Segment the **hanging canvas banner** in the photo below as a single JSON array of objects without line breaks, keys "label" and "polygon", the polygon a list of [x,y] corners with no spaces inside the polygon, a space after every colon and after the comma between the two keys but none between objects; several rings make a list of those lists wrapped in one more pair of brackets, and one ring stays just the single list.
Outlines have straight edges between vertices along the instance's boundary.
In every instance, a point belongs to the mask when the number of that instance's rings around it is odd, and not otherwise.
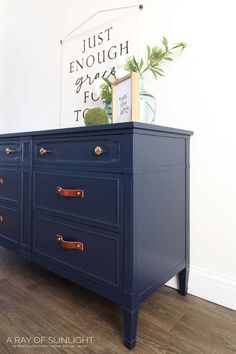
[{"label": "hanging canvas banner", "polygon": [[110,11],[97,15],[78,31],[80,33],[73,33],[64,39],[62,45],[61,92],[61,127],[72,127],[84,125],[84,115],[88,109],[96,107],[104,107],[100,95],[100,86],[103,82],[102,77],[111,78],[111,74],[114,67],[117,69],[123,65],[127,56],[139,55],[139,34],[140,32],[139,21],[140,12],[137,6],[131,9],[115,11],[112,15]]}]

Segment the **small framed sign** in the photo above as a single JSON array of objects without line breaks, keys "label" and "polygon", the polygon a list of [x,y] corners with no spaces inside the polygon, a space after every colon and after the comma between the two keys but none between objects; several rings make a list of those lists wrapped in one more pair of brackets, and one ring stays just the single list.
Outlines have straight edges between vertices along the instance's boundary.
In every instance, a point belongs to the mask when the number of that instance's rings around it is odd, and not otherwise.
[{"label": "small framed sign", "polygon": [[133,121],[139,121],[139,90],[140,85],[139,81],[140,81],[139,73],[133,72],[116,81],[112,85],[112,119],[113,123],[117,123]]}]

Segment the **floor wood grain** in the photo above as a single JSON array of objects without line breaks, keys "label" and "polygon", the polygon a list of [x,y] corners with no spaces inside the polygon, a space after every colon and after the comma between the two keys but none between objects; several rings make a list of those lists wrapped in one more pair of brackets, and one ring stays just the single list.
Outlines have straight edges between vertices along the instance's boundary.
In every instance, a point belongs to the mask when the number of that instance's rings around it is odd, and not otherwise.
[{"label": "floor wood grain", "polygon": [[[25,260],[11,252],[0,247],[0,354],[6,354],[10,353],[43,354],[51,353],[70,354],[76,353],[127,354],[131,352],[123,346],[123,326],[122,317],[119,307],[109,301]],[[164,286],[145,302],[140,311],[137,336],[137,346],[131,353],[140,354],[229,354],[236,353],[236,312],[189,295],[185,297],[180,296],[176,290]],[[56,339],[63,337],[72,339],[78,337],[93,337],[91,343],[78,344],[56,345],[52,346],[47,343],[43,346],[32,343],[32,338],[40,338],[42,337],[52,337]],[[15,337],[20,339],[31,337],[30,347],[15,347],[9,342],[9,338],[14,339]]]}]

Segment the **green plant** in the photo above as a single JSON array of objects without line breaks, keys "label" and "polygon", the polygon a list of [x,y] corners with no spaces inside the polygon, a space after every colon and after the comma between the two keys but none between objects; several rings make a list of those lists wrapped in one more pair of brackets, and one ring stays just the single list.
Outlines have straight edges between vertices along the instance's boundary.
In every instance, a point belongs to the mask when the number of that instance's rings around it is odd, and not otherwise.
[{"label": "green plant", "polygon": [[110,104],[112,101],[112,97],[111,82],[107,82],[108,80],[102,84],[101,87],[101,99],[105,101],[106,103]]},{"label": "green plant", "polygon": [[90,109],[86,112],[84,119],[85,123],[86,126],[93,125],[108,124],[109,122],[106,111],[104,109],[97,107]]},{"label": "green plant", "polygon": [[147,59],[145,64],[142,58],[139,62],[135,57],[135,56],[127,58],[126,64],[123,68],[129,72],[138,72],[141,76],[145,72],[149,70],[153,73],[154,76],[157,80],[157,75],[164,76],[164,70],[159,65],[164,61],[173,61],[173,55],[175,50],[180,48],[182,52],[186,47],[188,43],[180,42],[169,48],[168,40],[163,36],[162,42],[163,46],[161,47],[156,46],[151,48],[147,45]]},{"label": "green plant", "polygon": [[102,78],[104,81],[104,82],[101,86],[101,99],[107,103],[107,104],[111,104],[112,100],[112,83],[113,82],[109,79],[111,75],[112,76],[112,80],[117,80],[115,67],[114,66],[111,70],[110,74],[108,77],[102,76]]}]

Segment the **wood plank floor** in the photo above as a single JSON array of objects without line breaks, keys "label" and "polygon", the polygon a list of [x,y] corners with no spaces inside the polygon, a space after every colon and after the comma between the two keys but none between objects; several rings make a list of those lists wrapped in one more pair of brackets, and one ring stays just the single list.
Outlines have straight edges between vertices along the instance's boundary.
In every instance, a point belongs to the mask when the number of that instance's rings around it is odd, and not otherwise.
[{"label": "wood plank floor", "polygon": [[[118,306],[99,296],[24,260],[19,256],[0,247],[0,354],[15,353],[39,354],[52,353],[70,354],[77,353],[101,353],[105,354],[130,353],[123,345],[123,328],[122,317]],[[236,312],[230,310],[189,295],[185,297],[180,296],[176,290],[164,286],[147,300],[140,311],[136,348],[131,352],[137,354],[157,353],[164,354],[228,354],[236,353]],[[14,347],[10,342],[6,343],[9,338],[20,337],[38,338],[42,337],[69,337],[72,341],[73,337],[93,337],[92,342],[85,347],[81,347],[70,345],[63,346],[33,347],[31,342],[31,348],[24,348]]]}]

